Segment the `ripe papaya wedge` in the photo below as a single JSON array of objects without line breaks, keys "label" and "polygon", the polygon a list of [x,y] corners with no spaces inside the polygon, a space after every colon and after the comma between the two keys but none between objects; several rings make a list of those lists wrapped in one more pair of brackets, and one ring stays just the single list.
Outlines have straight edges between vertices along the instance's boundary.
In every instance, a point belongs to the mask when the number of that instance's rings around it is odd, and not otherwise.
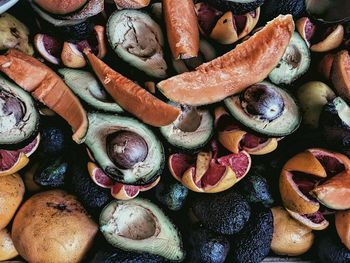
[{"label": "ripe papaya wedge", "polygon": [[145,123],[156,127],[165,126],[170,124],[175,121],[180,113],[179,109],[160,100],[144,89],[142,88],[132,81],[115,71],[98,58],[91,52],[85,48],[84,52],[93,70],[106,90],[121,107]]},{"label": "ripe papaya wedge", "polygon": [[194,105],[196,106],[214,103],[222,100],[227,97],[240,92],[249,86],[254,84],[266,78],[269,73],[276,67],[284,53],[289,43],[295,27],[292,16],[290,15],[280,15],[246,41],[227,53],[209,62],[197,67],[195,71],[184,73],[159,82],[157,86],[162,93],[169,99],[180,104]]},{"label": "ripe papaya wedge", "polygon": [[79,100],[66,85],[60,77],[55,72],[35,58],[15,49],[10,49],[7,54],[0,56],[0,70],[4,73],[21,87],[32,94],[32,96],[51,109],[67,121],[74,131],[73,138],[77,143],[81,143],[87,131],[88,125],[87,115]]}]

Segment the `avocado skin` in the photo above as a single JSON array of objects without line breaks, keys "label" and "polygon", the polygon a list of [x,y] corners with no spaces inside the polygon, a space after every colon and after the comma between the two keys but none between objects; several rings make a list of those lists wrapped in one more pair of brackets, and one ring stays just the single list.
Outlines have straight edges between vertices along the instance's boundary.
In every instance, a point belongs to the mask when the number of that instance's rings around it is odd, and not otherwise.
[{"label": "avocado skin", "polygon": [[320,261],[320,262],[325,263],[330,263],[328,262],[337,263],[346,263],[350,262],[350,251],[342,244],[340,239],[339,238],[336,233],[322,233],[318,238],[316,245],[317,254]]},{"label": "avocado skin", "polygon": [[235,263],[258,263],[262,261],[269,253],[272,240],[273,232],[273,218],[271,210],[260,206],[256,206],[252,208],[252,214],[251,218],[248,223],[240,233],[232,238],[231,245],[232,258]]},{"label": "avocado skin", "polygon": [[[71,182],[70,180],[69,186],[70,190],[76,195],[90,213],[98,217],[100,212],[104,205],[111,201],[112,197],[109,189],[105,189],[100,187],[94,183],[90,177],[86,167],[86,162],[82,161],[78,162],[72,162],[69,171]],[[85,167],[81,166],[85,163]],[[78,164],[81,162],[83,164]]]},{"label": "avocado skin", "polygon": [[96,253],[94,257],[89,263],[164,263],[169,262],[162,258],[162,257],[146,253],[140,253],[130,252],[118,249],[114,249],[110,248],[108,249],[104,249],[100,250]]},{"label": "avocado skin", "polygon": [[234,1],[222,0],[206,0],[204,1],[208,3],[219,10],[220,10],[224,12],[228,11],[232,11],[233,14],[238,15],[243,15],[254,10],[263,4],[265,0],[256,0],[250,3],[235,3]]},{"label": "avocado skin", "polygon": [[190,262],[195,263],[221,263],[225,262],[228,253],[230,248],[229,242],[224,236],[216,234],[204,228],[197,228],[199,229],[192,230],[190,234],[189,240],[191,249],[189,253]]},{"label": "avocado skin", "polygon": [[306,7],[305,5],[305,1],[303,0],[265,0],[265,2],[261,7],[261,11],[259,23],[260,24],[262,25],[269,21],[270,21],[279,15],[282,14],[284,15],[289,14],[293,15],[294,20],[295,19],[299,18],[305,14]]},{"label": "avocado skin", "polygon": [[88,37],[93,35],[93,31],[94,25],[89,19],[79,24],[70,26],[64,26],[58,27],[59,31],[63,38],[74,43],[76,43],[80,41],[88,38]]},{"label": "avocado skin", "polygon": [[256,165],[251,168],[249,173],[244,180],[240,181],[238,188],[241,194],[246,198],[249,203],[260,203],[267,207],[271,207],[274,202],[267,179],[262,175],[266,174],[266,168],[260,165]]},{"label": "avocado skin", "polygon": [[221,234],[230,235],[237,233],[242,230],[245,225],[250,217],[250,207],[248,203],[243,196],[235,191],[231,190],[229,191],[217,194],[209,195],[204,194],[199,196],[194,202],[192,208],[193,213],[202,224],[207,228],[213,231]]},{"label": "avocado skin", "polygon": [[157,200],[162,204],[168,208],[169,210],[176,211],[180,210],[183,206],[186,199],[188,195],[189,190],[184,186],[178,182],[176,182],[173,180],[166,180],[166,178],[163,178],[157,186],[155,195]]},{"label": "avocado skin", "polygon": [[43,161],[35,173],[33,178],[35,183],[41,186],[51,188],[60,188],[64,186],[68,168],[68,162],[61,157],[58,158],[54,157],[53,158],[47,159]]}]

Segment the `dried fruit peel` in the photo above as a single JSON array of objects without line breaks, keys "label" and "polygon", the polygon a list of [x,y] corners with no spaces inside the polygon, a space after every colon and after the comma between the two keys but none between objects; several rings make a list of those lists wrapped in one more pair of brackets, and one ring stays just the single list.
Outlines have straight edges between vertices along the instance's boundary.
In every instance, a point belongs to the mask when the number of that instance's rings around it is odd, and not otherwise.
[{"label": "dried fruit peel", "polygon": [[157,86],[162,93],[169,99],[180,104],[197,105],[202,105],[214,103],[220,101],[229,96],[236,94],[240,92],[249,86],[263,80],[279,62],[285,51],[289,43],[294,30],[294,23],[291,15],[282,16],[281,15],[268,24],[261,30],[231,51],[222,56],[200,66],[194,71],[181,74],[160,82]]},{"label": "dried fruit peel", "polygon": [[32,57],[20,51],[11,48],[6,55],[0,56],[0,70],[4,73],[25,90],[29,92],[38,100],[54,111],[66,120],[70,125],[74,131],[73,140],[78,143],[81,143],[87,131],[88,126],[88,122],[86,113],[80,102],[77,98],[58,75],[48,67]]},{"label": "dried fruit peel", "polygon": [[175,121],[180,113],[179,109],[168,104],[160,100],[133,82],[112,69],[88,50],[84,50],[85,55],[89,61],[92,68],[106,90],[121,107],[134,115],[145,123],[157,127],[168,125]]}]

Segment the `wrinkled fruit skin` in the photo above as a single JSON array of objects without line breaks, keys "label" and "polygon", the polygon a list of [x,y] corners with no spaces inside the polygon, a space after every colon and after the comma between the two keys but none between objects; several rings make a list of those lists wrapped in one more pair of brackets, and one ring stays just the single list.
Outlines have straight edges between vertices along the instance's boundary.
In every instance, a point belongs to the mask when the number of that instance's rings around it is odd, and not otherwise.
[{"label": "wrinkled fruit skin", "polygon": [[223,236],[215,234],[203,228],[198,228],[200,229],[193,230],[190,235],[190,244],[191,248],[189,258],[190,258],[190,262],[195,263],[223,263],[225,260],[228,254],[230,246],[229,241]]},{"label": "wrinkled fruit skin", "polygon": [[35,173],[33,178],[35,183],[41,186],[45,187],[56,188],[60,188],[64,186],[65,182],[65,178],[67,174],[68,168],[68,162],[66,161],[62,158],[55,158],[51,159],[45,160]]},{"label": "wrinkled fruit skin", "polygon": [[239,263],[245,263],[249,262],[254,263],[258,263],[262,261],[269,253],[273,235],[273,218],[271,210],[269,209],[258,207],[254,207],[252,210],[252,215],[250,220],[240,233],[232,238],[231,246],[231,250],[234,262]]},{"label": "wrinkled fruit skin", "polygon": [[122,168],[130,169],[137,163],[144,161],[147,155],[148,147],[146,141],[139,135],[133,132],[127,131],[121,131],[114,134],[109,135],[107,139],[107,151],[109,156],[114,163]]},{"label": "wrinkled fruit skin", "polygon": [[243,196],[234,191],[227,191],[229,192],[218,193],[220,194],[201,196],[195,200],[192,208],[194,214],[203,225],[207,228],[217,233],[231,235],[237,233],[242,230],[245,225],[250,217],[250,207],[247,201],[243,197]]},{"label": "wrinkled fruit skin", "polygon": [[321,263],[343,263],[350,262],[350,252],[341,242],[338,236],[337,237],[335,233],[323,233],[318,239],[316,243],[317,243],[316,248],[318,257]]},{"label": "wrinkled fruit skin", "polygon": [[249,114],[256,115],[260,117],[261,119],[270,121],[274,120],[279,117],[282,113],[284,108],[284,102],[282,96],[273,90],[268,87],[264,85],[260,85],[256,84],[257,85],[250,86],[243,94],[242,101],[242,105]]}]

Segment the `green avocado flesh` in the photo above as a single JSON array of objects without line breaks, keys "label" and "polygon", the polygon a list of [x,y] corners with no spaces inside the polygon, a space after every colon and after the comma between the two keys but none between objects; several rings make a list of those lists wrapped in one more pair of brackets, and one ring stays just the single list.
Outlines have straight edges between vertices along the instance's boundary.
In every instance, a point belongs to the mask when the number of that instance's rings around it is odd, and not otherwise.
[{"label": "green avocado flesh", "polygon": [[137,198],[132,200],[126,201],[117,200],[113,201],[104,208],[100,216],[100,229],[108,242],[114,246],[120,249],[142,253],[143,252],[158,255],[173,261],[182,261],[184,257],[184,252],[182,246],[181,235],[166,215],[156,205],[145,199]]},{"label": "green avocado flesh", "polygon": [[36,133],[39,123],[39,114],[35,107],[32,97],[25,91],[13,83],[0,76],[0,145],[11,145],[20,143],[32,137]]},{"label": "green avocado flesh", "polygon": [[[106,174],[115,180],[122,183],[137,185],[143,185],[154,181],[159,176],[164,165],[164,150],[161,143],[150,129],[145,125],[137,120],[132,118],[115,115],[99,113],[88,113],[89,127],[85,138],[85,142],[96,161]],[[112,161],[107,152],[107,137],[110,135],[120,131],[125,131],[134,133],[142,137],[147,145],[147,154],[144,160],[133,165],[133,167],[128,169],[119,167]]]},{"label": "green avocado flesh", "polygon": [[281,96],[283,100],[284,106],[283,110],[280,116],[275,119],[271,121],[261,119],[255,115],[248,113],[242,106],[240,95],[235,95],[228,98],[224,100],[224,102],[231,115],[240,122],[247,127],[261,134],[278,137],[288,135],[294,132],[299,126],[301,122],[301,113],[299,108],[290,94],[286,91],[268,82],[264,81],[258,84],[263,85],[268,87],[275,91]]},{"label": "green avocado flesh", "polygon": [[208,110],[198,110],[198,112],[201,116],[201,120],[200,125],[195,131],[191,132],[185,132],[176,127],[175,123],[165,126],[161,127],[160,130],[165,139],[172,145],[179,148],[190,150],[198,149],[206,145],[211,138],[214,132],[214,121],[212,116]]},{"label": "green avocado flesh", "polygon": [[92,73],[86,71],[73,69],[63,68],[65,69],[59,69],[59,73],[62,75],[65,82],[76,95],[90,106],[95,108],[95,109],[113,113],[120,113],[124,111],[117,103],[110,101],[108,96],[106,92]]}]

